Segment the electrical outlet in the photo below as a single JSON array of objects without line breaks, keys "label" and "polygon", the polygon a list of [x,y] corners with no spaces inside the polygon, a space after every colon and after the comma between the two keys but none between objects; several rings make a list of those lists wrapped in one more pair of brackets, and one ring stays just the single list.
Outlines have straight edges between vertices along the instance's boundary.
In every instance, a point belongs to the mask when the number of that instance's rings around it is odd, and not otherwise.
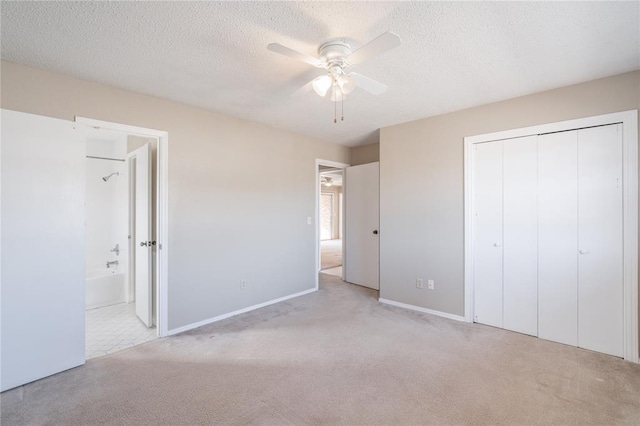
[{"label": "electrical outlet", "polygon": [[241,287],[243,290],[247,288],[247,284],[245,280],[241,280]]},{"label": "electrical outlet", "polygon": [[423,283],[423,279],[421,278],[417,278],[416,281],[416,288],[421,289],[423,289],[424,288]]},{"label": "electrical outlet", "polygon": [[428,287],[426,287],[430,290],[434,290],[434,284],[435,286],[434,280],[428,280],[428,284],[427,282]]}]

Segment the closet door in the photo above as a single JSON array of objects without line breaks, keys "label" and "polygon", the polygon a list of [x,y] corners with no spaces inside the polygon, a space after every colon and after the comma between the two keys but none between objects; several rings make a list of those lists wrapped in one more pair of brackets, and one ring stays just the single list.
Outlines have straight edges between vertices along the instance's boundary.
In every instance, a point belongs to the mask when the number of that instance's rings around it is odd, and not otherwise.
[{"label": "closet door", "polygon": [[579,207],[578,211],[579,247],[578,266],[579,280],[578,303],[578,346],[600,352],[622,357],[623,353],[623,211],[622,188],[622,137],[619,124],[578,130],[578,191]]},{"label": "closet door", "polygon": [[507,329],[536,336],[537,332],[538,265],[537,258],[538,223],[537,216],[537,136],[530,136],[503,141],[503,264],[503,327]]},{"label": "closet door", "polygon": [[545,339],[576,346],[578,333],[578,246],[578,230],[577,131],[569,131],[538,136],[538,336]]},{"label": "closet door", "polygon": [[499,327],[503,327],[502,314],[502,176],[502,141],[478,144],[475,146],[474,183],[474,221],[473,225],[474,293],[474,321],[483,324]]},{"label": "closet door", "polygon": [[0,392],[84,364],[85,359],[85,178],[86,152],[85,137],[68,121],[2,109],[1,143],[2,157],[0,170],[2,183],[1,214],[2,236],[0,242],[2,252],[0,314],[1,331],[0,370]]}]

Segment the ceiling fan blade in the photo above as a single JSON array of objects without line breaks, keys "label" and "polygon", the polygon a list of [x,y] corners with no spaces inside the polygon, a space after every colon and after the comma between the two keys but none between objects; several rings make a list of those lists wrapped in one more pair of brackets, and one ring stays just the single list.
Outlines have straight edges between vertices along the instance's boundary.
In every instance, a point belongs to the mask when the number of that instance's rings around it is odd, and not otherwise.
[{"label": "ceiling fan blade", "polygon": [[351,54],[347,59],[350,64],[358,64],[363,62],[372,57],[376,56],[394,48],[401,44],[401,39],[397,34],[390,32],[386,32],[384,33],[368,43],[364,45]]},{"label": "ceiling fan blade", "polygon": [[284,46],[277,43],[272,43],[267,46],[267,49],[291,58],[296,59],[314,66],[317,67],[323,66],[320,60],[311,56],[307,55]]},{"label": "ceiling fan blade", "polygon": [[360,74],[354,73],[349,74],[356,80],[357,86],[365,90],[374,95],[379,95],[383,93],[387,90],[387,86],[382,83]]}]

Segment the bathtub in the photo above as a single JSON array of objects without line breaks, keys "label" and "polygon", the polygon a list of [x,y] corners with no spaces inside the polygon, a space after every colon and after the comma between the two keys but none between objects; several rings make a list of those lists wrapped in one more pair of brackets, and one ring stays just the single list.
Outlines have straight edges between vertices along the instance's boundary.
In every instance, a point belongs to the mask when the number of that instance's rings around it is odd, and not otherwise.
[{"label": "bathtub", "polygon": [[86,275],[86,309],[90,309],[102,307],[119,303],[125,302],[125,274],[116,268],[103,268],[99,269],[88,269]]}]

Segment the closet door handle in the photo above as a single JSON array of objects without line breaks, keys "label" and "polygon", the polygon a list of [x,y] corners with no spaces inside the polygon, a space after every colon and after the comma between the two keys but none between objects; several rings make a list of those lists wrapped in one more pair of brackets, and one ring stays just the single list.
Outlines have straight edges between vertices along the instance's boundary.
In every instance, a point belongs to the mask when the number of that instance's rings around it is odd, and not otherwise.
[{"label": "closet door handle", "polygon": [[493,245],[495,247],[500,247],[501,245],[501,243],[499,242],[494,242]]},{"label": "closet door handle", "polygon": [[589,252],[588,250],[584,250],[583,249],[579,250],[579,253],[582,254],[588,254]]}]

